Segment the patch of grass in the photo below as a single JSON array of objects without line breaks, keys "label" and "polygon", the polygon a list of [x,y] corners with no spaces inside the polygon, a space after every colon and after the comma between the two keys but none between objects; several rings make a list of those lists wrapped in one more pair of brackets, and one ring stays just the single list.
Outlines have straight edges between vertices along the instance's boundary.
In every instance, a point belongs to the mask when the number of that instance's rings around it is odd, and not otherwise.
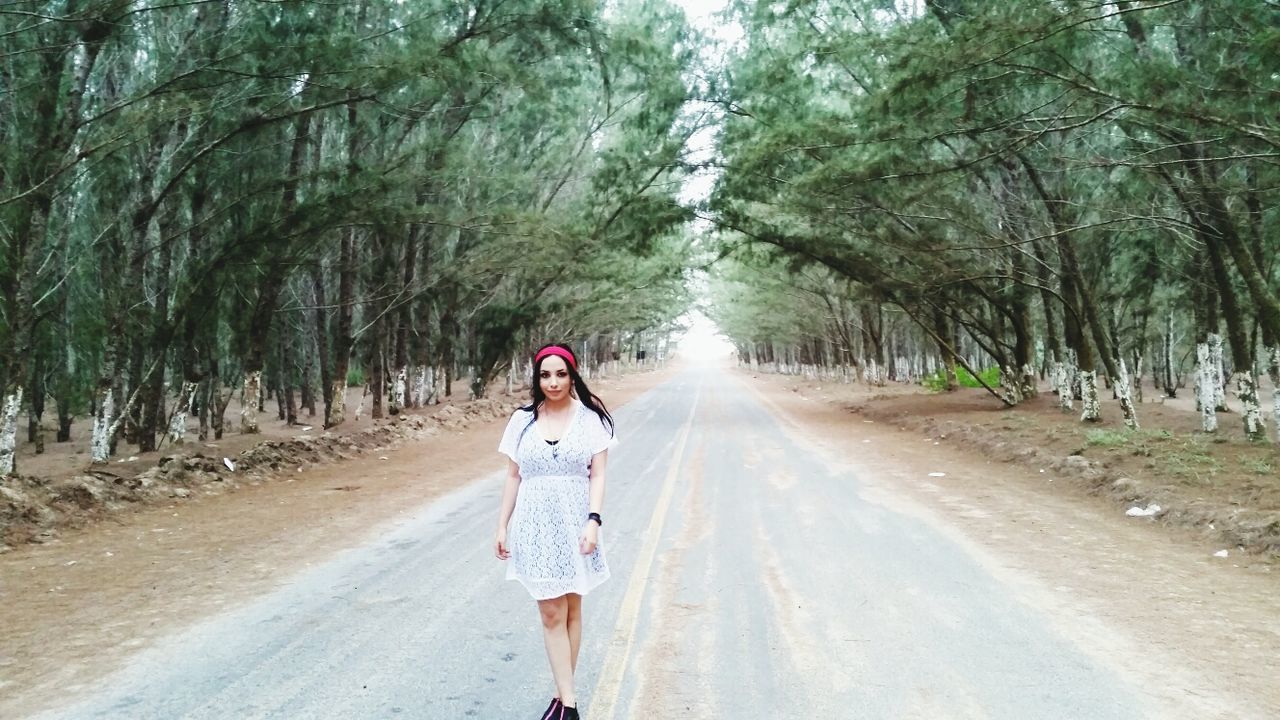
[{"label": "patch of grass", "polygon": [[1193,480],[1197,483],[1203,483],[1216,476],[1222,468],[1222,463],[1209,452],[1204,441],[1193,437],[1162,451],[1161,458],[1169,473],[1186,481]]},{"label": "patch of grass", "polygon": [[1161,429],[1157,430],[1141,430],[1133,434],[1135,438],[1133,445],[1133,454],[1145,457],[1151,457],[1155,455],[1158,447],[1165,442],[1173,439],[1173,434],[1166,430]]},{"label": "patch of grass", "polygon": [[1131,440],[1132,434],[1128,432],[1116,431],[1104,429],[1092,429],[1086,431],[1086,441],[1089,446],[1098,447],[1118,447],[1123,446]]},{"label": "patch of grass", "polygon": [[1266,476],[1272,475],[1275,471],[1271,464],[1260,459],[1243,459],[1239,462],[1243,468],[1256,474]]},{"label": "patch of grass", "polygon": [[[1083,429],[1085,445],[1074,450],[1075,454],[1083,454],[1087,448],[1130,448],[1133,455],[1151,457],[1155,452],[1154,446],[1160,441],[1169,439],[1173,435],[1163,430],[1149,431],[1145,430],[1133,431],[1123,428],[1115,429],[1101,428]],[[1080,430],[1074,430],[1073,433],[1078,440]]]},{"label": "patch of grass", "polygon": [[[946,390],[946,380],[944,371],[940,370],[926,377],[922,381],[923,386],[927,389],[934,392],[941,392]],[[979,388],[983,385],[970,373],[962,367],[957,367],[957,380],[960,387],[973,388]],[[1000,371],[996,366],[979,372],[982,381],[992,388],[998,387]]]}]

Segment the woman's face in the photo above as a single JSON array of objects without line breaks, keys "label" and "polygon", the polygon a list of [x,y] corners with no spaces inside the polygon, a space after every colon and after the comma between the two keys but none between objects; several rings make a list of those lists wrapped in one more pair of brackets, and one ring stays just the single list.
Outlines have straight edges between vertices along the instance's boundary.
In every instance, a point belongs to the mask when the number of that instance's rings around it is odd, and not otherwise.
[{"label": "woman's face", "polygon": [[545,358],[541,364],[539,378],[540,387],[547,399],[553,402],[557,402],[566,398],[571,388],[572,383],[566,362],[563,358],[553,355]]}]

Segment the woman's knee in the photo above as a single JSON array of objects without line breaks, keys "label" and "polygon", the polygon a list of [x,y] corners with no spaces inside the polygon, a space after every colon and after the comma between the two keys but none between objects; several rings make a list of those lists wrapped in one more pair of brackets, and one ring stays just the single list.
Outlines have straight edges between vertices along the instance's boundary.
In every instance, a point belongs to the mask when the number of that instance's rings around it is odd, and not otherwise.
[{"label": "woman's knee", "polygon": [[568,622],[580,622],[582,613],[582,596],[575,594],[566,595],[567,601],[567,618]]},{"label": "woman's knee", "polygon": [[568,601],[564,596],[548,600],[542,600],[538,602],[541,617],[543,626],[547,628],[552,628],[561,627],[566,624],[568,616]]}]

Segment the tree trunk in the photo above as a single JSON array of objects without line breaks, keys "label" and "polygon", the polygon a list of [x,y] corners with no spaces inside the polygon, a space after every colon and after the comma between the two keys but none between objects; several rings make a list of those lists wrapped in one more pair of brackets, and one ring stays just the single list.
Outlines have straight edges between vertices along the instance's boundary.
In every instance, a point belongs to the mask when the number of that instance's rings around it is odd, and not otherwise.
[{"label": "tree trunk", "polygon": [[213,381],[211,376],[202,386],[202,401],[200,402],[198,424],[198,440],[204,442],[208,440],[209,434],[210,420],[212,413],[212,409],[216,402],[212,391]]},{"label": "tree trunk", "polygon": [[1101,420],[1097,378],[1096,372],[1092,370],[1080,372],[1083,413],[1080,421],[1093,423]]},{"label": "tree trunk", "polygon": [[292,426],[297,424],[297,407],[295,400],[294,390],[292,385],[286,385],[284,390],[286,414],[286,425]]},{"label": "tree trunk", "polygon": [[[1070,303],[1064,308],[1064,326],[1068,326],[1068,345],[1072,342],[1071,334],[1073,330],[1076,335],[1074,348],[1077,352],[1079,365],[1083,372],[1094,372],[1094,360],[1079,325],[1080,317],[1072,316],[1076,307],[1083,311],[1085,323],[1088,327],[1108,375],[1113,378],[1117,373],[1096,305],[1085,283],[1069,232],[1071,225],[1063,215],[1064,201],[1051,192],[1043,183],[1039,173],[1025,156],[1018,152],[1018,157],[1053,225],[1055,242],[1059,254],[1062,294]],[[1093,376],[1096,389],[1096,372]]]},{"label": "tree trunk", "polygon": [[[408,390],[409,337],[412,330],[411,319],[412,304],[403,301],[396,315],[396,327],[394,339],[394,356],[392,370],[394,384],[390,406],[390,413],[395,416],[405,407]],[[401,289],[403,295],[411,295],[415,281],[418,245],[421,232],[420,227],[415,224],[409,232],[401,264],[403,269]]]},{"label": "tree trunk", "polygon": [[397,415],[408,405],[408,365],[395,367],[395,374],[393,380],[393,390],[390,411],[392,415]]},{"label": "tree trunk", "polygon": [[1258,395],[1258,383],[1251,366],[1235,373],[1235,381],[1236,393],[1242,404],[1241,412],[1246,436],[1250,441],[1262,441],[1266,439],[1266,428],[1261,409],[1261,405]]},{"label": "tree trunk", "polygon": [[309,354],[303,366],[299,397],[299,401],[301,408],[307,410],[308,417],[314,417],[316,413],[313,383],[313,378],[312,361]]},{"label": "tree trunk", "polygon": [[258,421],[258,415],[260,404],[262,369],[253,369],[244,371],[243,378],[243,398],[240,416],[240,434],[255,434],[260,432]]},{"label": "tree trunk", "polygon": [[428,386],[428,378],[430,374],[435,372],[430,365],[420,365],[417,369],[417,378],[413,384],[413,402],[421,407],[425,407],[429,405],[431,401],[431,390]]},{"label": "tree trunk", "polygon": [[[309,269],[311,273],[314,305],[314,329],[316,334],[317,360],[319,368],[321,394],[324,405],[324,420],[323,427],[330,428],[334,387],[329,356],[329,332],[325,300],[326,296],[322,265],[318,262]],[[313,416],[315,411],[314,398],[309,408]]]},{"label": "tree trunk", "polygon": [[155,304],[151,332],[150,354],[155,358],[155,368],[151,371],[142,402],[142,425],[139,435],[140,453],[156,450],[159,426],[165,416],[165,364],[167,356],[167,340],[170,321],[169,296],[169,282],[172,266],[172,243],[166,239],[176,234],[177,224],[173,209],[166,209],[161,218],[157,248],[158,255],[154,283]]},{"label": "tree trunk", "polygon": [[1215,393],[1218,372],[1211,361],[1211,355],[1209,343],[1197,343],[1197,375],[1196,388],[1198,405],[1202,415],[1202,430],[1207,433],[1216,432],[1217,428]]},{"label": "tree trunk", "polygon": [[935,343],[938,347],[939,353],[943,361],[943,368],[945,387],[946,392],[955,392],[959,387],[956,366],[956,359],[952,348],[941,339],[951,337],[953,333],[946,315],[941,308],[935,307],[933,314],[935,338]]},{"label": "tree trunk", "polygon": [[171,445],[176,446],[184,444],[186,431],[187,417],[199,386],[197,382],[190,380],[186,380],[182,387],[168,427],[168,438]]},{"label": "tree trunk", "polygon": [[1163,336],[1163,378],[1162,383],[1165,396],[1171,399],[1176,398],[1177,389],[1174,368],[1174,351],[1173,318],[1172,313],[1166,313],[1165,330]]},{"label": "tree trunk", "polygon": [[1134,369],[1133,370],[1133,397],[1135,402],[1140,405],[1143,401],[1143,388],[1142,381],[1144,356],[1139,348],[1135,348],[1133,352]]},{"label": "tree trunk", "polygon": [[1072,374],[1067,362],[1055,362],[1052,374],[1057,392],[1060,409],[1064,411],[1074,411],[1074,390],[1072,382]]},{"label": "tree trunk", "polygon": [[262,383],[268,338],[275,313],[276,302],[284,277],[283,265],[273,262],[259,284],[258,295],[247,327],[244,331],[247,336],[247,348],[242,358],[243,396],[239,431],[243,434],[255,434],[260,432],[258,414],[264,410],[265,395]]},{"label": "tree trunk", "polygon": [[221,374],[216,354],[210,360],[211,376],[208,405],[211,413],[210,424],[214,432],[214,440],[222,439],[225,424],[224,420],[226,409],[234,393],[234,388],[224,395],[222,389]]},{"label": "tree trunk", "polygon": [[104,385],[100,383],[98,389],[95,405],[95,414],[91,440],[91,462],[97,464],[108,462],[111,452],[111,441],[110,430],[113,426],[115,406],[114,397],[114,383]]},{"label": "tree trunk", "polygon": [[1244,323],[1244,314],[1239,306],[1228,270],[1219,248],[1210,238],[1206,243],[1208,255],[1217,292],[1217,296],[1227,328],[1227,336],[1231,352],[1233,366],[1240,367],[1251,365],[1250,348]]},{"label": "tree trunk", "polygon": [[221,383],[216,383],[214,387],[217,393],[214,399],[214,414],[212,419],[212,423],[214,430],[214,439],[217,440],[223,437],[225,426],[225,414],[231,400],[235,393],[234,387],[229,389],[224,395],[221,391]]},{"label": "tree trunk", "polygon": [[[7,332],[7,342],[0,344],[0,426],[0,476],[16,473],[15,459],[17,419],[28,376],[34,333],[33,291],[40,277],[56,188],[52,181],[77,139],[84,120],[81,116],[83,99],[89,80],[104,45],[124,23],[113,23],[85,12],[85,19],[59,24],[67,31],[56,34],[57,53],[44,52],[37,80],[28,88],[36,93],[33,104],[42,120],[36,137],[22,138],[24,148],[30,148],[15,177],[5,177],[0,183],[13,183],[11,196],[17,199],[5,220],[4,262],[0,262],[0,286],[3,290],[3,304],[0,308]],[[68,17],[78,13],[68,8]]]},{"label": "tree trunk", "polygon": [[278,333],[278,362],[279,366],[277,390],[281,406],[284,410],[282,418],[288,427],[297,424],[297,407],[295,403],[293,370],[295,364],[292,355],[292,348],[291,335],[288,327],[281,327]]},{"label": "tree trunk", "polygon": [[1140,428],[1136,408],[1131,393],[1131,381],[1125,361],[1122,357],[1118,362],[1118,376],[1114,387],[1120,403],[1125,423],[1128,428],[1135,431]]},{"label": "tree trunk", "polygon": [[1273,401],[1273,426],[1277,435],[1276,440],[1280,444],[1280,345],[1272,345],[1268,351],[1268,372],[1272,387]]},{"label": "tree trunk", "polygon": [[385,383],[384,366],[385,356],[382,350],[383,341],[382,332],[385,326],[382,320],[377,320],[372,329],[373,335],[370,339],[370,370],[366,390],[371,396],[371,419],[384,419],[384,407]]},{"label": "tree trunk", "polygon": [[31,384],[31,394],[29,408],[28,442],[34,446],[35,454],[43,454],[45,449],[42,421],[45,405],[46,388],[44,381],[44,352],[37,350],[34,362]]},{"label": "tree trunk", "polygon": [[56,406],[58,418],[58,428],[56,436],[56,442],[69,442],[71,438],[71,428],[73,421],[73,416],[70,411],[70,404],[69,399],[59,397],[56,401]]},{"label": "tree trunk", "polygon": [[355,284],[355,229],[347,229],[341,241],[339,268],[339,293],[334,336],[334,351],[329,418],[325,428],[337,427],[345,421],[345,396],[350,357],[353,343],[352,330]]},{"label": "tree trunk", "polygon": [[1061,361],[1063,357],[1062,352],[1062,342],[1059,338],[1055,315],[1052,308],[1056,304],[1057,300],[1051,290],[1052,282],[1052,271],[1040,242],[1032,242],[1031,246],[1034,252],[1036,263],[1036,275],[1040,288],[1042,309],[1045,319],[1046,341],[1046,348],[1052,361]]},{"label": "tree trunk", "polygon": [[1228,410],[1225,402],[1226,396],[1226,380],[1224,366],[1223,346],[1221,336],[1212,332],[1207,339],[1210,355],[1209,359],[1211,372],[1212,386],[1212,395],[1215,411],[1224,412]]},{"label": "tree trunk", "polygon": [[21,384],[14,384],[3,397],[3,405],[0,409],[0,476],[13,474],[16,470],[15,458],[16,454],[16,439],[17,425],[24,388]]},{"label": "tree trunk", "polygon": [[1272,337],[1280,337],[1280,298],[1272,289],[1250,250],[1236,231],[1219,190],[1213,185],[1204,194],[1208,215],[1214,230],[1210,237],[1211,241],[1223,245],[1234,262],[1249,292],[1259,324]]}]

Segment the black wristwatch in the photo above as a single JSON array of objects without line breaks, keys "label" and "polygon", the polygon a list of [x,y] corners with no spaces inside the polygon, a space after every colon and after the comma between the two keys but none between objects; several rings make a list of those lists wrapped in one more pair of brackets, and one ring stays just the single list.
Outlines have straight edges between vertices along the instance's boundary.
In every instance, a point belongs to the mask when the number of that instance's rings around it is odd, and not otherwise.
[{"label": "black wristwatch", "polygon": [[602,526],[601,514],[593,512],[588,514],[588,521],[595,520],[598,526]]}]

